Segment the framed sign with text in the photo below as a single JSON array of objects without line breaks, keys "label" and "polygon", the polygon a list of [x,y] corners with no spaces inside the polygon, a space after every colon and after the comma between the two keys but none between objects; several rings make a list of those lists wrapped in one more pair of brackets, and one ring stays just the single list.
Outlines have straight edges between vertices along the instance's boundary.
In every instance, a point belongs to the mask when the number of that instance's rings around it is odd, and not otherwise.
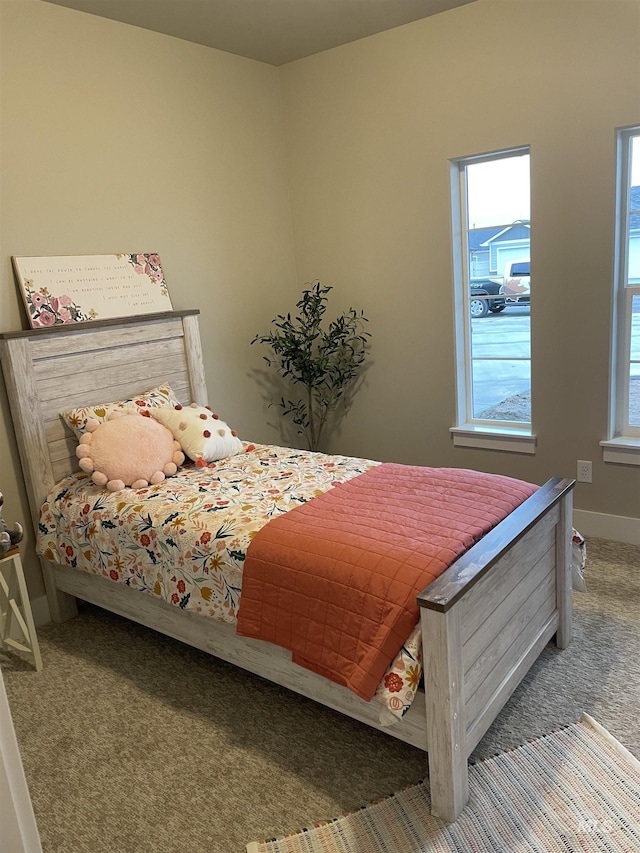
[{"label": "framed sign with text", "polygon": [[35,328],[171,311],[172,306],[159,255],[152,253],[40,257],[12,257],[13,267],[25,306],[31,328]]}]

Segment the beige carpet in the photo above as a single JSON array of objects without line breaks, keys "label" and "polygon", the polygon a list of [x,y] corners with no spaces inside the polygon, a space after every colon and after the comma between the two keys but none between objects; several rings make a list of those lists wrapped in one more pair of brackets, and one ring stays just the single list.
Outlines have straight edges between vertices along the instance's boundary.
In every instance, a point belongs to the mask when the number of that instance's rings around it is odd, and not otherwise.
[{"label": "beige carpet", "polygon": [[470,801],[456,822],[448,825],[430,815],[429,784],[417,785],[352,814],[284,838],[248,844],[246,853],[468,853],[487,851],[494,853],[630,853],[640,850],[640,762],[592,718],[585,714],[581,721],[471,767],[469,777]]},{"label": "beige carpet", "polygon": [[[0,662],[45,853],[244,853],[248,841],[276,837],[314,822],[327,821],[421,781],[427,773],[422,752],[184,645],[95,608],[87,608],[66,625],[45,625],[38,631],[45,669],[38,674],[11,655],[0,653]],[[476,749],[474,757],[483,759],[576,721],[586,711],[640,758],[640,548],[588,539],[587,593],[575,596],[574,642],[562,653],[550,644]]]}]

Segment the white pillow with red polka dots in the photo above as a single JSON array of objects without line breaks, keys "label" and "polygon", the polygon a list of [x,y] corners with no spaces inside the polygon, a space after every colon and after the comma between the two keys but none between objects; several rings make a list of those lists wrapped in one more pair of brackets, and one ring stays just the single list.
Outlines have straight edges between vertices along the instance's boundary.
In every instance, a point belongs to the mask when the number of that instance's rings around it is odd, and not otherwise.
[{"label": "white pillow with red polka dots", "polygon": [[209,408],[193,403],[188,406],[177,405],[172,408],[168,407],[147,410],[152,417],[169,429],[180,445],[183,453],[199,465],[203,466],[210,462],[218,461],[238,453],[243,449],[242,443],[235,432]]}]

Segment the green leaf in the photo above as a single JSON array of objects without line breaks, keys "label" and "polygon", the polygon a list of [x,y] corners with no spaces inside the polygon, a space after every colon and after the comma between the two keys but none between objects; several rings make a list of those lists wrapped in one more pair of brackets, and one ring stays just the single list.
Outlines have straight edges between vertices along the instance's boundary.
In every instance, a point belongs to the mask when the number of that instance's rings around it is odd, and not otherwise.
[{"label": "green leaf", "polygon": [[331,286],[323,286],[317,280],[305,291],[296,305],[298,312],[292,320],[291,313],[276,316],[272,322],[272,330],[267,334],[256,334],[250,344],[260,343],[270,348],[270,354],[263,357],[267,365],[292,384],[304,386],[304,392],[299,399],[287,400],[283,397],[277,404],[305,436],[310,450],[317,450],[325,425],[329,419],[337,420],[345,411],[345,399],[353,389],[368,355],[370,333],[362,328],[368,321],[362,310],[350,309],[323,326]]}]

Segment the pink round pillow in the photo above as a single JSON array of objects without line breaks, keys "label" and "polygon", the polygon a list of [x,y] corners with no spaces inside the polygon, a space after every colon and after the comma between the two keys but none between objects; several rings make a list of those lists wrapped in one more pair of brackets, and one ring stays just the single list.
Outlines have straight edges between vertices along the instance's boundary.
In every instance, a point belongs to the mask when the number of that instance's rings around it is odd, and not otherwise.
[{"label": "pink round pillow", "polygon": [[166,477],[175,474],[178,466],[184,461],[184,454],[168,429],[149,417],[138,414],[123,415],[115,412],[105,422],[87,421],[87,430],[76,450],[82,470],[92,475],[92,479],[97,485],[104,486],[110,491],[117,491],[129,486],[135,489],[162,482]]}]

